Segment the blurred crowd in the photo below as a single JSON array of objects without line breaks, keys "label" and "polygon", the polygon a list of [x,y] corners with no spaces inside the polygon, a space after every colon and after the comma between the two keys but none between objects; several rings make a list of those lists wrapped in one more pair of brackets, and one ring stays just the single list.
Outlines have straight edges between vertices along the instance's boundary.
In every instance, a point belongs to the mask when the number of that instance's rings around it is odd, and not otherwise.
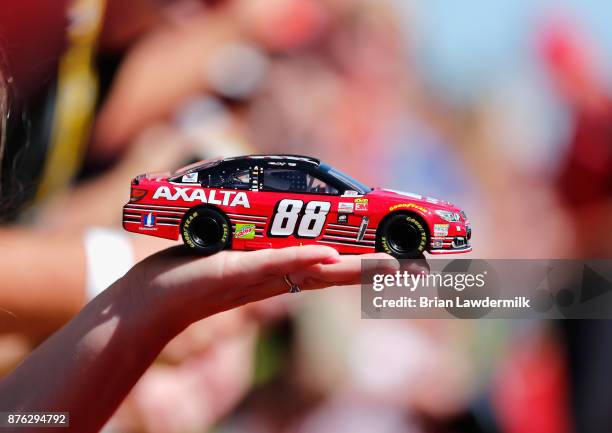
[{"label": "blurred crowd", "polygon": [[[130,179],[140,173],[171,169],[201,158],[258,153],[296,153],[317,157],[368,184],[438,196],[465,208],[474,228],[472,258],[608,258],[612,252],[612,236],[606,228],[612,219],[612,109],[608,65],[600,35],[559,3],[546,7],[516,2],[527,20],[507,31],[521,41],[500,55],[508,60],[496,69],[486,55],[464,66],[464,76],[451,78],[444,57],[461,61],[472,48],[443,25],[452,19],[486,39],[489,26],[509,27],[478,9],[492,7],[481,1],[469,2],[462,11],[440,13],[440,4],[381,0],[132,0],[66,0],[54,2],[11,1],[0,9],[2,76],[12,103],[2,165],[4,220],[0,233],[3,254],[11,254],[13,244],[30,247],[18,266],[0,275],[0,372],[7,373],[34,347],[86,303],[86,262],[80,237],[93,226],[120,231],[120,208],[127,200]],[[106,427],[107,432],[342,432],[535,432],[608,431],[612,426],[608,410],[597,402],[608,392],[604,365],[593,366],[584,358],[604,359],[612,344],[612,332],[606,322],[392,321],[360,319],[359,288],[345,287],[291,299],[279,298],[228,312],[196,324],[171,342]],[[137,237],[129,238],[137,260],[173,243],[169,241]]]}]

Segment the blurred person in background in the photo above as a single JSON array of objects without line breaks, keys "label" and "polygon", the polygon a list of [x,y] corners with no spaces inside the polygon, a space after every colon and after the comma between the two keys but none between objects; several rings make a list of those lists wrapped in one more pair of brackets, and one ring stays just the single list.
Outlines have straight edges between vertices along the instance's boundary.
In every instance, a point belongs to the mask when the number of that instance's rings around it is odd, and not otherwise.
[{"label": "blurred person in background", "polygon": [[[74,314],[85,301],[83,286],[89,263],[81,248],[81,231],[93,226],[113,226],[129,178],[140,172],[176,166],[190,152],[188,143],[209,146],[191,151],[199,155],[248,153],[244,137],[249,137],[265,151],[282,150],[322,154],[354,172],[386,160],[385,139],[402,120],[406,91],[401,84],[409,75],[403,64],[401,36],[390,8],[363,3],[297,1],[259,2],[233,1],[210,6],[192,2],[174,2],[162,7],[155,1],[125,5],[109,1],[102,27],[102,3],[93,2],[65,2],[65,9],[49,10],[25,3],[3,11],[8,35],[29,50],[19,51],[20,44],[8,44],[12,82],[9,87],[16,90],[24,104],[43,112],[25,117],[40,137],[21,148],[11,141],[11,151],[26,156],[36,155],[37,145],[51,148],[47,161],[27,164],[13,154],[4,160],[10,168],[3,171],[5,176],[23,175],[21,186],[29,186],[24,193],[40,204],[27,213],[36,229],[8,228],[3,235],[4,249],[12,251],[12,262],[6,262],[5,287],[20,285],[22,292],[3,290],[5,307],[19,317],[5,316],[8,326],[17,331],[41,325],[36,342]],[[248,390],[250,362],[234,363],[239,358],[248,358],[254,342],[253,324],[276,312],[263,308],[223,316],[182,334],[182,341],[171,342],[164,353],[167,364],[151,368],[119,414],[115,429],[173,431],[210,426]],[[61,50],[66,10],[70,19],[68,48]],[[23,281],[24,266],[37,268],[36,281]],[[43,70],[32,70],[31,61],[38,58],[52,59]],[[365,177],[383,184],[382,173],[368,169]],[[212,376],[221,376],[219,392],[210,394]],[[39,27],[58,30],[57,39],[35,30]],[[59,259],[78,272],[63,272]],[[116,244],[107,257],[96,256],[101,263],[117,252]],[[59,62],[57,82],[48,79]],[[142,246],[142,256],[160,246]],[[41,174],[41,186],[36,187],[37,164]],[[95,58],[102,60],[101,68],[93,69]],[[112,66],[117,52],[123,60]],[[96,45],[104,57],[94,57]],[[66,190],[75,177],[82,180]],[[96,104],[100,104],[98,116],[94,118]],[[98,84],[101,103],[96,96]]]},{"label": "blurred person in background", "polygon": [[[603,259],[612,257],[612,240],[609,231],[600,229],[608,226],[612,218],[612,100],[606,62],[600,47],[569,13],[559,13],[544,26],[541,36],[541,50],[543,59],[562,103],[567,107],[572,125],[567,150],[561,163],[555,187],[571,219],[574,236],[574,257]],[[608,402],[612,397],[607,367],[612,361],[612,323],[608,320],[568,320],[561,325],[567,353],[574,431],[605,432],[612,430],[612,421]]]},{"label": "blurred person in background", "polygon": [[[418,91],[419,83],[406,55],[400,21],[395,18],[395,7],[385,3],[290,1],[232,1],[203,4],[195,2],[173,2],[166,5],[145,1],[127,5],[109,1],[103,28],[93,23],[101,53],[101,101],[91,140],[87,140],[88,123],[96,101],[91,65],[61,59],[58,90],[66,86],[66,111],[61,128],[47,127],[59,135],[54,140],[79,144],[68,165],[60,157],[54,171],[52,156],[45,170],[54,182],[32,196],[47,199],[29,214],[38,231],[29,234],[32,243],[25,244],[25,233],[12,231],[11,251],[20,246],[27,255],[38,245],[52,245],[53,259],[41,254],[41,261],[51,264],[76,254],[73,263],[83,262],[79,231],[94,225],[114,225],[115,210],[123,204],[123,188],[133,174],[174,166],[190,150],[202,157],[219,153],[248,153],[247,138],[263,151],[295,151],[320,156],[379,185],[391,181],[401,187],[409,181],[404,164],[392,164],[411,158],[434,129],[421,107],[424,96]],[[227,315],[182,334],[182,340],[171,343],[166,350],[167,366],[155,365],[141,381],[119,415],[118,428],[176,431],[210,425],[248,389],[248,361],[225,371],[223,383],[228,399],[218,399],[219,411],[198,411],[212,398],[205,390],[211,374],[221,374],[219,368],[232,366],[238,351],[248,357],[254,337],[243,325],[262,316],[257,308],[253,313]],[[386,328],[409,346],[420,344],[420,360],[434,355],[445,362],[424,371],[422,363],[399,364],[396,371],[412,389],[389,414],[401,415],[407,406],[440,416],[462,411],[474,390],[466,384],[469,368],[461,348],[443,349],[452,337],[445,326],[423,327],[407,322]],[[320,385],[331,403],[347,389],[360,388],[365,407],[376,408],[379,400],[387,401],[395,391],[374,385],[358,365],[337,392],[326,379]],[[51,315],[61,308],[64,321],[82,306],[82,274],[74,273],[73,288],[78,300],[70,303],[48,284],[48,272],[38,265],[41,290],[55,301],[44,303]],[[82,25],[100,14],[100,2],[79,2],[71,12],[77,42],[92,42],[93,34],[81,35]],[[16,296],[23,310],[15,308],[15,296],[7,305],[21,317],[43,318],[31,298],[46,299],[31,293]],[[370,340],[368,328],[347,318],[341,329],[360,328],[353,337],[358,348]],[[317,342],[302,337],[296,343],[308,357],[318,357]],[[445,396],[453,395],[443,405],[431,393],[434,379]],[[62,84],[61,66],[65,61],[69,79],[75,73],[77,86]],[[438,159],[448,150],[443,140],[432,140]],[[7,23],[18,23],[19,9],[5,10]],[[227,349],[211,340],[220,332],[227,334]],[[77,171],[82,173],[76,187],[62,191]],[[38,35],[16,25],[18,37]],[[72,241],[61,256],[56,252],[68,236]],[[41,230],[54,233],[61,239],[43,240]],[[85,60],[92,63],[93,46],[87,46]],[[45,58],[50,56],[36,52],[24,59]],[[23,269],[7,265],[17,275],[25,275]],[[418,376],[426,378],[418,387],[411,380]],[[415,127],[405,129],[406,117],[411,119]],[[332,337],[322,347],[338,346]],[[439,371],[449,372],[442,386]],[[393,344],[380,346],[381,352],[393,349]],[[447,363],[462,364],[464,368],[448,368]],[[391,164],[393,171],[377,169]],[[171,405],[166,393],[176,396]],[[373,369],[375,360],[364,361]],[[348,411],[357,407],[348,401]],[[410,164],[418,170],[418,159]],[[328,314],[337,315],[335,307]]]},{"label": "blurred person in background", "polygon": [[[179,166],[194,152],[178,132],[161,120],[135,132],[121,153],[87,148],[88,133],[96,103],[97,72],[93,66],[96,45],[104,47],[107,39],[112,49],[123,49],[144,32],[162,28],[176,28],[157,2],[141,2],[127,9],[109,3],[107,27],[101,28],[104,2],[82,1],[37,7],[37,2],[19,2],[2,9],[2,29],[6,39],[3,45],[5,90],[2,101],[9,113],[6,138],[3,142],[3,219],[14,220],[23,202],[37,202],[21,219],[31,223],[2,229],[3,266],[2,317],[3,371],[8,371],[27,351],[75,314],[88,299],[92,298],[136,261],[169,243],[125,238],[122,234],[99,227],[117,227],[116,211],[124,201],[125,186],[136,173]],[[275,312],[256,308],[253,312],[246,311],[228,314],[208,325],[206,331],[184,333],[182,344],[176,340],[166,351],[168,360],[176,365],[191,355],[197,355],[203,365],[202,372],[187,369],[187,374],[178,371],[172,378],[177,383],[180,375],[191,381],[196,375],[206,376],[205,364],[214,365],[216,373],[227,378],[224,388],[226,399],[214,398],[220,409],[211,410],[205,421],[211,424],[227,402],[237,398],[249,381],[249,363],[241,363],[223,374],[220,366],[230,366],[229,359],[249,358],[249,341],[253,340],[253,324]],[[149,90],[152,95],[160,86],[157,80]],[[229,153],[248,153],[240,146]],[[71,263],[71,272],[64,272],[65,263]],[[82,179],[73,187],[68,187],[74,179]],[[83,236],[87,239],[85,251],[82,246]],[[98,279],[91,279],[94,270]]]},{"label": "blurred person in background", "polygon": [[[209,9],[192,2],[179,2],[163,13],[157,3],[142,2],[127,11],[110,3],[106,18],[109,27],[102,27],[103,2],[77,1],[38,10],[25,2],[3,10],[2,21],[8,40],[6,51],[7,90],[16,94],[8,100],[13,114],[9,137],[3,162],[4,198],[11,199],[2,217],[15,220],[21,203],[28,202],[29,210],[18,217],[30,221],[30,225],[3,229],[3,249],[12,253],[3,264],[3,278],[5,285],[23,288],[18,291],[3,290],[2,306],[7,309],[4,343],[17,354],[5,357],[5,371],[28,349],[21,336],[24,331],[36,343],[77,312],[88,297],[92,297],[128,267],[125,262],[112,271],[106,267],[94,288],[82,286],[84,279],[89,286],[92,268],[121,256],[127,240],[108,231],[99,232],[82,250],[82,232],[91,237],[91,226],[115,226],[114,210],[123,203],[121,191],[135,173],[175,166],[190,150],[186,143],[194,136],[184,137],[168,119],[175,115],[178,125],[194,128],[186,133],[201,133],[201,123],[213,116],[205,138],[223,146],[204,149],[204,153],[225,150],[245,154],[243,143],[232,145],[231,134],[240,129],[240,109],[236,116],[225,116],[222,102],[206,94],[213,93],[231,102],[242,99],[255,89],[242,86],[244,53],[260,66],[267,64],[266,51],[277,52],[315,42],[324,25],[325,11],[313,1],[279,2],[272,6],[261,1],[256,7],[246,2],[229,2],[223,7]],[[127,425],[133,428],[179,430],[210,425],[244,393],[249,381],[249,362],[229,362],[249,357],[254,336],[252,325],[275,310],[256,308],[250,312],[229,314],[182,336],[182,342],[172,342],[166,350],[166,359],[176,366],[153,368],[127,405]],[[94,69],[95,49],[124,50],[133,40],[137,43],[125,53],[107,97],[103,99],[99,120],[94,120],[99,83],[105,96],[103,67]],[[287,31],[269,32],[270,10],[278,24],[290,17],[296,24]],[[163,244],[132,246],[136,260]],[[221,393],[206,392],[215,389],[210,374],[223,376]],[[44,68],[31,70],[31,61],[40,58],[49,60]],[[358,137],[353,135],[350,140],[340,140],[355,149]],[[210,136],[221,117],[220,137]],[[159,404],[168,407],[168,416],[160,417]],[[64,262],[72,264],[74,272],[62,272]],[[177,54],[167,50],[168,44],[184,49]],[[166,393],[175,392],[174,405],[170,405]],[[95,127],[90,147],[88,132],[92,123]],[[351,133],[352,123],[337,122]],[[352,7],[340,7],[341,14],[350,14]],[[239,75],[223,82],[228,71]],[[106,256],[90,254],[104,249]],[[34,275],[26,270],[31,267],[38,269]],[[69,22],[65,36],[63,23]],[[173,66],[165,70],[158,65]]]},{"label": "blurred person in background", "polygon": [[[440,72],[427,69],[433,61],[421,52],[444,36],[443,22],[433,27],[436,33],[422,36],[429,6],[367,1],[245,0],[210,2],[179,1],[162,3],[144,0],[127,4],[110,0],[99,36],[97,61],[101,87],[97,113],[76,188],[59,189],[27,216],[35,225],[73,239],[65,253],[79,251],[73,263],[83,263],[80,235],[72,232],[92,225],[113,226],[130,177],[141,172],[178,166],[182,158],[262,152],[295,152],[321,157],[371,183],[448,197],[466,207],[479,231],[473,257],[568,257],[603,243],[575,246],[576,220],[558,199],[550,173],[538,157],[537,123],[547,124],[522,100],[521,82],[479,82],[471,100],[456,102],[432,81]],[[526,426],[537,425],[537,431],[560,431],[566,426],[562,354],[544,325],[510,331],[505,322],[482,328],[478,322],[395,322],[383,325],[359,321],[355,296],[346,290],[311,299],[300,308],[291,308],[293,319],[263,331],[258,339],[252,330],[262,319],[282,317],[287,307],[263,306],[220,316],[186,332],[166,348],[164,362],[149,370],[120,411],[115,425],[118,430],[179,431],[212,425],[250,390],[252,364],[259,384],[223,426],[230,430],[253,430],[254,424],[273,431],[301,429],[356,429],[351,420],[368,430],[368,421],[386,419],[383,429],[398,431],[416,429],[418,417],[444,424],[464,415],[474,400],[494,385],[487,404],[493,399],[507,431],[525,431]],[[204,391],[216,373],[230,398],[219,398],[219,410],[210,412],[200,409],[215,397]],[[15,236],[12,251],[21,244],[25,255],[49,242],[38,232]],[[71,304],[62,321],[74,314],[85,300],[67,304],[58,294],[47,308],[52,313]],[[525,403],[536,395],[549,403],[536,424]],[[161,246],[140,246],[131,239],[138,258]],[[477,62],[464,61],[465,69],[482,67],[488,59],[484,56]],[[523,372],[529,372],[533,387],[519,387]],[[72,285],[83,299],[83,274]],[[456,40],[455,51],[470,52],[471,46]],[[561,181],[572,187],[576,174],[568,174]],[[20,37],[37,35],[21,26]],[[46,55],[21,53],[27,58],[50,58]],[[511,73],[513,53],[505,53]],[[250,360],[237,365],[238,353]],[[488,8],[475,6],[470,11],[477,14]],[[49,294],[47,277],[40,289]],[[19,29],[17,18],[6,21]],[[595,184],[605,186],[604,175]],[[547,216],[534,222],[534,214]]]},{"label": "blurred person in background", "polygon": [[[0,13],[4,37],[3,52],[3,106],[7,111],[5,135],[2,144],[2,218],[14,221],[23,202],[37,204],[19,217],[24,224],[2,228],[2,287],[1,295],[2,369],[6,373],[35,345],[73,316],[90,299],[128,269],[131,264],[170,243],[127,238],[115,229],[119,223],[115,212],[125,200],[125,186],[135,174],[182,165],[194,153],[187,140],[162,120],[129,137],[129,145],[120,153],[97,151],[87,146],[96,101],[97,75],[103,76],[103,67],[97,72],[93,67],[97,43],[104,47],[106,27],[101,28],[104,2],[86,1],[39,6],[37,2],[15,2]],[[197,332],[191,328],[167,347],[164,357],[169,365],[177,365],[189,358],[199,361],[199,369],[160,367],[159,372],[151,371],[150,376],[164,378],[176,388],[179,383],[193,383],[201,377],[197,390],[200,403],[205,403],[209,412],[198,411],[196,418],[171,416],[165,419],[178,424],[182,430],[188,422],[209,425],[239,397],[250,381],[249,362],[236,362],[250,357],[255,323],[275,314],[275,308],[230,312],[200,327]],[[108,4],[109,42],[113,49],[122,49],[144,31],[170,25],[156,2],[141,2],[128,10]],[[224,378],[222,393],[214,391],[207,369]],[[142,417],[132,415],[133,422],[146,426],[157,409],[151,406]],[[184,406],[191,396],[182,390],[174,407]],[[152,95],[159,86],[156,82],[150,90]],[[65,272],[66,263],[71,265],[71,272]],[[238,149],[229,153],[249,153]],[[169,402],[164,392],[163,401]]]}]

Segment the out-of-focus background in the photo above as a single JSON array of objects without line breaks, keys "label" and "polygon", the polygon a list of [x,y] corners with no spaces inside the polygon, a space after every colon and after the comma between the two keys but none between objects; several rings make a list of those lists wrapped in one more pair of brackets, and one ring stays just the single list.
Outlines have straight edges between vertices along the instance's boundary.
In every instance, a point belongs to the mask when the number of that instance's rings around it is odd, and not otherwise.
[{"label": "out-of-focus background", "polygon": [[[24,114],[6,140],[17,170],[2,175],[20,186],[21,210],[10,215],[9,229],[72,234],[91,226],[120,228],[120,210],[127,198],[129,179],[142,172],[171,169],[196,159],[254,153],[296,153],[318,157],[368,184],[416,192],[452,201],[465,209],[473,225],[473,258],[610,258],[612,250],[612,106],[610,102],[612,61],[612,7],[603,1],[472,0],[465,2],[382,0],[136,0],[80,0],[49,2],[26,0],[1,7],[0,32],[10,44],[2,47],[8,88]],[[382,432],[597,432],[612,429],[609,406],[610,329],[606,322],[446,321],[361,320],[358,288],[336,288],[296,299],[269,301],[196,324],[170,344],[107,426],[109,432]],[[43,337],[24,338],[16,331],[0,337],[2,371],[7,371]],[[135,246],[148,253],[168,244]]]}]

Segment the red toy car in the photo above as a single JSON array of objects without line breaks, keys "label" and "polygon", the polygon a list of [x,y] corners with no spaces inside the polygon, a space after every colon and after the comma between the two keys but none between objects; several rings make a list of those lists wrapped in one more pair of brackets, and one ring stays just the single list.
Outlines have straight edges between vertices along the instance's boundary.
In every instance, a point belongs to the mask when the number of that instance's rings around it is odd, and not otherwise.
[{"label": "red toy car", "polygon": [[362,253],[384,251],[397,258],[417,258],[425,251],[433,254],[470,252],[471,227],[464,212],[447,202],[414,194],[384,189],[372,189],[316,159],[302,156],[282,155],[254,155],[203,161],[169,173],[139,175],[132,181],[130,201],[123,208],[123,226],[128,231],[176,240],[181,235],[186,246],[203,253],[213,253],[223,249],[250,250],[312,244],[330,245],[342,253]]}]

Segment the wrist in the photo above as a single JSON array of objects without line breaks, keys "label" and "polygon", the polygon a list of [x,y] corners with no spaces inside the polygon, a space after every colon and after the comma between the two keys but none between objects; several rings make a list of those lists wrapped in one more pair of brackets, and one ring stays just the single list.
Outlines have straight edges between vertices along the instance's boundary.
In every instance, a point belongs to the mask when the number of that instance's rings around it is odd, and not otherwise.
[{"label": "wrist", "polygon": [[136,333],[140,333],[147,342],[154,344],[159,343],[163,346],[187,327],[189,323],[183,323],[181,318],[171,312],[168,304],[157,299],[155,290],[148,281],[138,277],[137,272],[133,269],[116,282],[113,287],[117,297],[126,310],[130,322]]}]

